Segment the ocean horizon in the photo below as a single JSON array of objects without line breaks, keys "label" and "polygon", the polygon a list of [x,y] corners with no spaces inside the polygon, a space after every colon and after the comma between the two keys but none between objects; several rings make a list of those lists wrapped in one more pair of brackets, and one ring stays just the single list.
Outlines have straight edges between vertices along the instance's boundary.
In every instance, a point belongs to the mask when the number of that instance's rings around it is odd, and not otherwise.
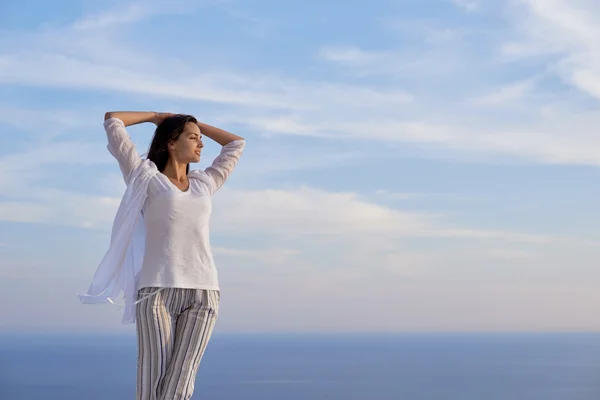
[{"label": "ocean horizon", "polygon": [[[600,333],[408,333],[386,334],[239,334],[216,332],[209,345],[197,376],[194,399],[297,400],[343,399],[378,400],[406,399],[423,400],[588,400],[600,398]],[[135,399],[136,340],[133,333],[96,334],[84,333],[0,333],[0,400],[62,399],[115,400]]]}]

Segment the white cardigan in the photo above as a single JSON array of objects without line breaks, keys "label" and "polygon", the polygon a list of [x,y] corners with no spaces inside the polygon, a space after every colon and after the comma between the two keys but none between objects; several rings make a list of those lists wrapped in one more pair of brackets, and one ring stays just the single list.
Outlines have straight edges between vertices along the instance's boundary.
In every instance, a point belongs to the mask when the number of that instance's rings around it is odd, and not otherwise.
[{"label": "white cardigan", "polygon": [[127,188],[122,199],[113,223],[110,245],[98,267],[86,294],[78,296],[83,304],[91,304],[111,302],[116,298],[121,290],[123,291],[125,308],[122,323],[135,323],[135,301],[137,296],[136,279],[141,267],[144,254],[145,238],[145,231],[141,211],[147,196],[148,182],[159,171],[151,160],[144,160],[132,172],[127,183]]}]

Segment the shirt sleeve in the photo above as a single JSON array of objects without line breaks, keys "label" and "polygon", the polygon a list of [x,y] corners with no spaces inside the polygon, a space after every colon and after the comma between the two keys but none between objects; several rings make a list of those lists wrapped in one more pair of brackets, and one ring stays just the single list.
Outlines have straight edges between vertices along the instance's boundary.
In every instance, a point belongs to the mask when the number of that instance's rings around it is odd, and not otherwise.
[{"label": "shirt sleeve", "polygon": [[115,118],[112,118],[105,120],[104,125],[108,141],[107,147],[109,151],[117,160],[125,181],[127,184],[129,181],[129,177],[131,173],[142,161],[135,147],[135,146],[128,133],[123,122],[119,119]]},{"label": "shirt sleeve", "polygon": [[245,147],[245,140],[235,140],[223,146],[219,156],[215,158],[211,166],[205,169],[205,173],[212,178],[213,184],[213,193],[219,190],[223,185],[235,167],[241,156]]}]

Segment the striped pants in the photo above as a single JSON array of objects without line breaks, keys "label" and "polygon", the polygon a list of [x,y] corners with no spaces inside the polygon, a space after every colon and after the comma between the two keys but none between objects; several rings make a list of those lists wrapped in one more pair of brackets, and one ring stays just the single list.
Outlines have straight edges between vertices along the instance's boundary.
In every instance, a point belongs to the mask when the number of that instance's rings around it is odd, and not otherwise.
[{"label": "striped pants", "polygon": [[[210,290],[173,288],[164,288],[150,297],[141,301],[136,307],[136,324],[138,347],[137,378],[137,400],[177,400],[190,399],[193,393],[195,380],[199,365],[211,336],[217,318],[220,295],[219,291]],[[137,299],[142,299],[158,289],[147,287],[139,290]]]}]

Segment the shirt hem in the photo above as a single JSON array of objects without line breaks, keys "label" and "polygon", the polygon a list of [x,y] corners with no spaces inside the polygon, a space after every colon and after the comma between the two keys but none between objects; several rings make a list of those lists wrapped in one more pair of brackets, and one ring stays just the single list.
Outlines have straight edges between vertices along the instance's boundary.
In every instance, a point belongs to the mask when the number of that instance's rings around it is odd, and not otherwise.
[{"label": "shirt hem", "polygon": [[138,285],[137,290],[140,290],[147,287],[154,288],[173,288],[188,289],[211,290],[220,291],[219,285],[211,285],[201,284],[197,285],[183,284],[175,284],[155,283],[151,282],[143,285]]}]

